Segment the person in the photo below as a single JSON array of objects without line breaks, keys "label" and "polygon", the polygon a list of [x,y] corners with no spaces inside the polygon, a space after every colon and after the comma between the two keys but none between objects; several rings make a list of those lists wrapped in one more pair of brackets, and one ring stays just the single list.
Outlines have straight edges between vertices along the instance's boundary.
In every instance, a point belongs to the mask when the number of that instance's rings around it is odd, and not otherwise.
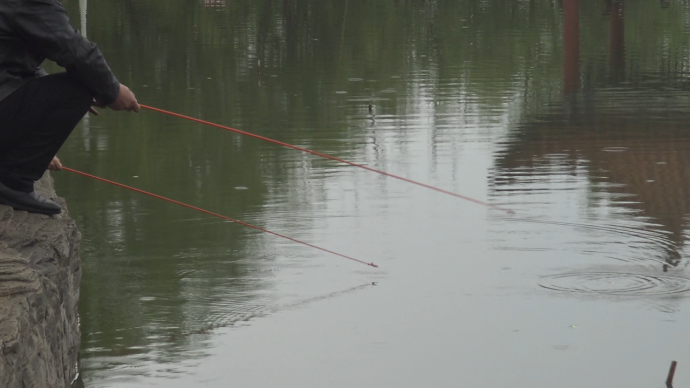
[{"label": "person", "polygon": [[[33,185],[49,167],[57,171],[62,167],[56,154],[78,123],[88,112],[97,113],[93,107],[107,107],[116,111],[139,111],[140,107],[133,92],[116,78],[96,44],[90,42],[72,27],[60,0],[1,0],[0,5],[0,203],[11,206],[15,209],[44,214],[59,214],[62,208],[56,203],[37,194]],[[39,66],[48,58],[66,70],[61,73],[49,75]]]}]

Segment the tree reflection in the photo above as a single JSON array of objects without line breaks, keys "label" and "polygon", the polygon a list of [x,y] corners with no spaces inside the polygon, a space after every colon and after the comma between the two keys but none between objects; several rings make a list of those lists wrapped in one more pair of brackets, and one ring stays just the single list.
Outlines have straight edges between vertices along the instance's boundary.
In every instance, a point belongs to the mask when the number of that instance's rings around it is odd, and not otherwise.
[{"label": "tree reflection", "polygon": [[[605,181],[616,184],[610,191],[618,195],[626,193],[636,200],[623,199],[621,204],[639,211],[640,215],[659,223],[668,234],[669,243],[660,247],[669,266],[677,266],[681,259],[687,227],[687,215],[690,210],[690,187],[684,166],[689,162],[688,139],[682,130],[690,115],[687,102],[679,93],[690,89],[690,85],[684,80],[688,57],[673,54],[684,50],[685,38],[675,34],[687,22],[681,18],[650,36],[638,36],[626,44],[626,27],[636,27],[636,23],[644,24],[649,15],[640,9],[642,5],[635,2],[637,13],[632,16],[624,14],[631,2],[604,1],[605,13],[608,20],[608,74],[597,73],[598,62],[590,57],[582,66],[585,70],[583,78],[589,80],[582,93],[574,93],[579,85],[579,75],[574,75],[580,53],[576,37],[583,31],[573,31],[573,25],[580,26],[571,13],[578,11],[582,15],[585,11],[577,5],[577,0],[565,0],[564,5],[564,101],[550,101],[550,111],[524,117],[515,127],[506,148],[496,160],[498,185],[517,183],[512,179],[503,180],[511,170],[527,171],[525,175],[536,176],[546,171],[537,167],[539,160],[550,155],[568,155],[561,163],[571,166],[573,170],[585,163],[591,180],[598,182]],[[659,56],[657,50],[647,52],[638,46],[649,47],[646,41],[655,39],[670,42]],[[636,55],[626,59],[626,51],[634,51]],[[675,64],[671,67],[663,66],[668,61]],[[566,109],[557,108],[562,103]],[[657,55],[656,61],[649,58]]]}]

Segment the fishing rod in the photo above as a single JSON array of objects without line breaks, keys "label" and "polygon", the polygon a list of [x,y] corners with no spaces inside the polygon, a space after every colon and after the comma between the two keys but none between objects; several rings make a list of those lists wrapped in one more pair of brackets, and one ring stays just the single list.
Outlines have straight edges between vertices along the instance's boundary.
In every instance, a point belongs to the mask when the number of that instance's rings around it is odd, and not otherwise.
[{"label": "fishing rod", "polygon": [[258,135],[218,124],[199,119],[173,112],[141,104],[140,107],[146,109],[211,126],[248,136],[311,154],[363,169],[403,181],[465,200],[490,208],[503,211],[509,214],[514,214],[513,210],[504,208],[482,201],[433,186],[396,175],[355,163],[351,162],[332,156],[315,151]]},{"label": "fishing rod", "polygon": [[119,183],[63,166],[62,170],[68,171],[74,173],[97,180],[117,186],[133,191],[166,201],[195,210],[207,214],[223,219],[251,228],[280,237],[297,243],[329,253],[350,260],[376,268],[379,267],[373,263],[368,263],[339,253],[304,242],[284,235],[261,228],[257,226],[222,215],[174,200],[136,188]]}]

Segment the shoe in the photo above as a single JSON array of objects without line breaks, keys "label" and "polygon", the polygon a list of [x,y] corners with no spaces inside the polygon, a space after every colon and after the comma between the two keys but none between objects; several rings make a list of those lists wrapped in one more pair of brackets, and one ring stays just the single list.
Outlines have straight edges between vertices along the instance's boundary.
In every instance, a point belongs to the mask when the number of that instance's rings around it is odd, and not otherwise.
[{"label": "shoe", "polygon": [[32,213],[36,213],[49,215],[60,214],[62,210],[60,205],[52,201],[41,196],[34,191],[27,193],[11,189],[0,182],[0,204],[4,204],[12,207],[17,210],[23,210]]}]

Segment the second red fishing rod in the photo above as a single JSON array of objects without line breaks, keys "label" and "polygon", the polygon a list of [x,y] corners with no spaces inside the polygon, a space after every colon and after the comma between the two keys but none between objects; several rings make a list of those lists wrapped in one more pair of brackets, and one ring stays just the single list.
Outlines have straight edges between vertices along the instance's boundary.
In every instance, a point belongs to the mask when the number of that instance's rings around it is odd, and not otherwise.
[{"label": "second red fishing rod", "polygon": [[173,112],[141,104],[141,108],[143,108],[181,118],[230,131],[259,139],[290,148],[318,156],[363,169],[420,186],[465,200],[494,209],[503,211],[513,215],[513,210],[504,208],[482,201],[452,192],[433,186],[389,173],[375,169],[359,164],[351,162],[332,156],[269,138],[233,128],[214,123]]},{"label": "second red fishing rod", "polygon": [[68,171],[103,182],[130,190],[172,203],[198,211],[209,215],[230,221],[247,227],[285,239],[313,248],[353,261],[373,267],[378,268],[376,264],[372,263],[368,263],[312,244],[307,243],[278,233],[264,229],[254,225],[226,216],[203,209],[184,203],[123,184],[63,166],[62,170]]}]

